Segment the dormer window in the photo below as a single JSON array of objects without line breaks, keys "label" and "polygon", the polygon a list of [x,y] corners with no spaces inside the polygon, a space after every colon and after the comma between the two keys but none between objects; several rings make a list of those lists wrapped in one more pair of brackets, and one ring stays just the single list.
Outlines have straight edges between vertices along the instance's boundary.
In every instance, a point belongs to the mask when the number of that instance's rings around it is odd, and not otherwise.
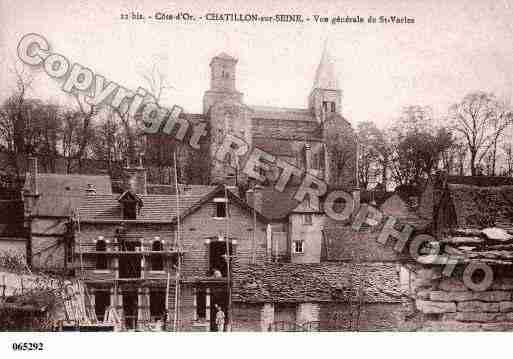
[{"label": "dormer window", "polygon": [[119,197],[118,201],[120,202],[122,217],[125,220],[133,220],[137,219],[137,215],[139,214],[140,209],[143,205],[142,200],[134,193],[130,191],[126,191]]},{"label": "dormer window", "polygon": [[135,203],[124,203],[123,206],[123,219],[128,220],[133,220],[137,219],[137,204]]}]

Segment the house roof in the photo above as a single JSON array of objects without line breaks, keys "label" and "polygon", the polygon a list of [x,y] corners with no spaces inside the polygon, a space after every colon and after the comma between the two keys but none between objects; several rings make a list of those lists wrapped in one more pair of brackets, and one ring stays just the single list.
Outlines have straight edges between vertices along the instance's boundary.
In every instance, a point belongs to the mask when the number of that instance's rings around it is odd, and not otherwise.
[{"label": "house roof", "polygon": [[513,225],[513,186],[510,185],[506,186],[486,187],[457,184],[448,184],[447,189],[455,214],[457,227],[467,227],[482,228],[486,226],[509,226]]},{"label": "house roof", "polygon": [[[215,186],[201,186],[203,187],[179,196],[178,205],[179,205],[177,213],[177,195],[155,194],[138,195],[143,205],[140,209],[137,219],[140,221],[170,222],[175,219],[178,213],[182,214],[188,209],[192,208],[193,205],[199,202],[207,195],[218,188]],[[86,221],[123,220],[118,194],[89,194],[84,200],[80,208],[80,221]]]},{"label": "house roof", "polygon": [[[93,186],[97,193],[112,193],[110,176],[104,175],[88,175],[66,174],[57,174],[37,173],[37,183],[39,192],[47,194],[83,194],[90,184]],[[27,175],[24,189],[29,189],[30,175]]]},{"label": "house roof", "polygon": [[286,186],[283,192],[276,191],[273,186],[269,186],[260,189],[262,199],[262,203],[260,211],[264,216],[272,220],[281,220],[287,218],[290,213],[301,203],[293,198],[298,188],[295,186]]},{"label": "house roof", "polygon": [[[148,184],[147,187],[148,194],[153,195],[173,195],[177,192],[174,184],[169,185],[165,184]],[[207,193],[211,190],[213,186],[209,185],[198,185],[184,184],[178,183],[178,189],[181,194],[192,193]]]},{"label": "house roof", "polygon": [[[112,194],[112,184],[109,176],[78,175],[50,174],[37,174],[38,195],[32,214],[34,216],[47,216],[66,217],[71,215],[74,209],[80,207],[81,202],[87,195],[86,189],[91,185],[95,189],[97,194]],[[30,175],[27,175],[24,190],[30,190]]]},{"label": "house roof", "polygon": [[270,263],[263,265],[246,265],[242,266],[235,263],[233,273],[233,301],[238,302],[248,302],[258,303],[267,302],[280,303],[323,302],[348,302],[359,300],[354,289],[359,287],[358,283],[363,283],[363,302],[370,303],[400,303],[402,298],[399,289],[399,279],[395,264],[369,263],[365,264],[347,263],[325,263],[300,264],[294,263]]},{"label": "house roof", "polygon": [[[176,195],[137,195],[143,204],[138,213],[137,221],[152,223],[150,222],[172,223],[176,221],[178,217],[185,217],[197,210],[202,205],[216,196],[220,194],[224,195],[224,186],[194,186],[191,190],[187,191],[179,196],[178,201]],[[80,209],[80,220],[87,222],[116,221],[123,220],[121,209],[118,199],[120,195],[110,194],[112,195],[90,194],[84,200]],[[248,210],[252,210],[249,206],[232,192],[228,189],[227,193],[230,200],[235,203]],[[267,222],[267,218],[256,212],[259,220]]]}]

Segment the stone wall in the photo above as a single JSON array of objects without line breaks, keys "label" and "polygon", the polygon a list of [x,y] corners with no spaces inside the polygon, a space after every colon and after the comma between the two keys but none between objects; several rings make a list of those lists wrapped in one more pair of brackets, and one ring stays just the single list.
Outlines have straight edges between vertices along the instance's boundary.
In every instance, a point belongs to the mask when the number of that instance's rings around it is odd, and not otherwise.
[{"label": "stone wall", "polygon": [[506,331],[513,330],[513,278],[504,276],[501,272],[497,275],[489,289],[482,291],[474,291],[467,288],[463,282],[461,272],[457,270],[451,277],[441,276],[441,268],[421,268],[417,269],[410,280],[412,293],[415,297],[415,306],[423,321],[418,330],[445,331],[481,331],[485,330],[498,331]]},{"label": "stone wall", "polygon": [[408,302],[403,303],[362,303],[360,307],[355,303],[329,303],[321,304],[319,316],[320,326],[320,331],[328,331],[332,330],[339,331],[408,331],[415,330],[418,325],[415,318],[412,314],[413,310]]},{"label": "stone wall", "polygon": [[262,314],[264,310],[265,305],[258,304],[244,303],[234,303],[232,307],[232,331],[247,332],[255,332],[262,331],[263,326],[261,322]]}]

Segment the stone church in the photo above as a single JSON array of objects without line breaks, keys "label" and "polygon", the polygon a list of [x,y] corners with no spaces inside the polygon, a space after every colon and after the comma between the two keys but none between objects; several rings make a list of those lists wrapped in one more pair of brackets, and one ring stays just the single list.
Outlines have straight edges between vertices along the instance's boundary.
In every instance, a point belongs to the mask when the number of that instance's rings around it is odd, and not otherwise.
[{"label": "stone church", "polygon": [[160,160],[160,164],[169,165],[171,153],[176,150],[179,156],[179,182],[202,184],[225,183],[242,185],[247,184],[250,179],[244,178],[238,169],[244,164],[231,163],[231,166],[213,160],[215,154],[226,134],[230,133],[242,138],[252,147],[256,147],[301,168],[305,168],[309,173],[325,180],[330,186],[352,191],[356,184],[356,137],[351,124],[341,115],[343,93],[338,81],[334,65],[326,47],[316,71],[312,89],[307,99],[305,108],[290,108],[247,105],[244,100],[244,94],[237,90],[237,59],[225,53],[215,56],[210,63],[210,87],[203,96],[203,114],[182,114],[192,124],[205,122],[209,130],[199,152],[165,138],[165,135],[154,135],[148,141],[147,152],[151,165],[155,164],[156,157]]}]

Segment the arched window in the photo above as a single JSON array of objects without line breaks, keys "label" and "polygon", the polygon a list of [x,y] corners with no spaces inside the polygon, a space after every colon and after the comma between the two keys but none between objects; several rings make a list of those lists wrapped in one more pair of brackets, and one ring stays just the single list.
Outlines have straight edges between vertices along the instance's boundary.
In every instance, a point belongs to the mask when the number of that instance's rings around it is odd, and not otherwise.
[{"label": "arched window", "polygon": [[106,252],[106,244],[105,240],[97,240],[96,243],[95,249],[97,253],[96,256],[96,269],[100,270],[104,270],[108,269],[108,263],[106,254],[100,252]]},{"label": "arched window", "polygon": [[[163,271],[164,269],[164,265],[163,254],[159,253],[152,253],[151,258],[151,270],[154,271]],[[154,240],[152,244],[152,252],[162,252],[163,250],[163,245],[161,241],[159,240]]]}]

